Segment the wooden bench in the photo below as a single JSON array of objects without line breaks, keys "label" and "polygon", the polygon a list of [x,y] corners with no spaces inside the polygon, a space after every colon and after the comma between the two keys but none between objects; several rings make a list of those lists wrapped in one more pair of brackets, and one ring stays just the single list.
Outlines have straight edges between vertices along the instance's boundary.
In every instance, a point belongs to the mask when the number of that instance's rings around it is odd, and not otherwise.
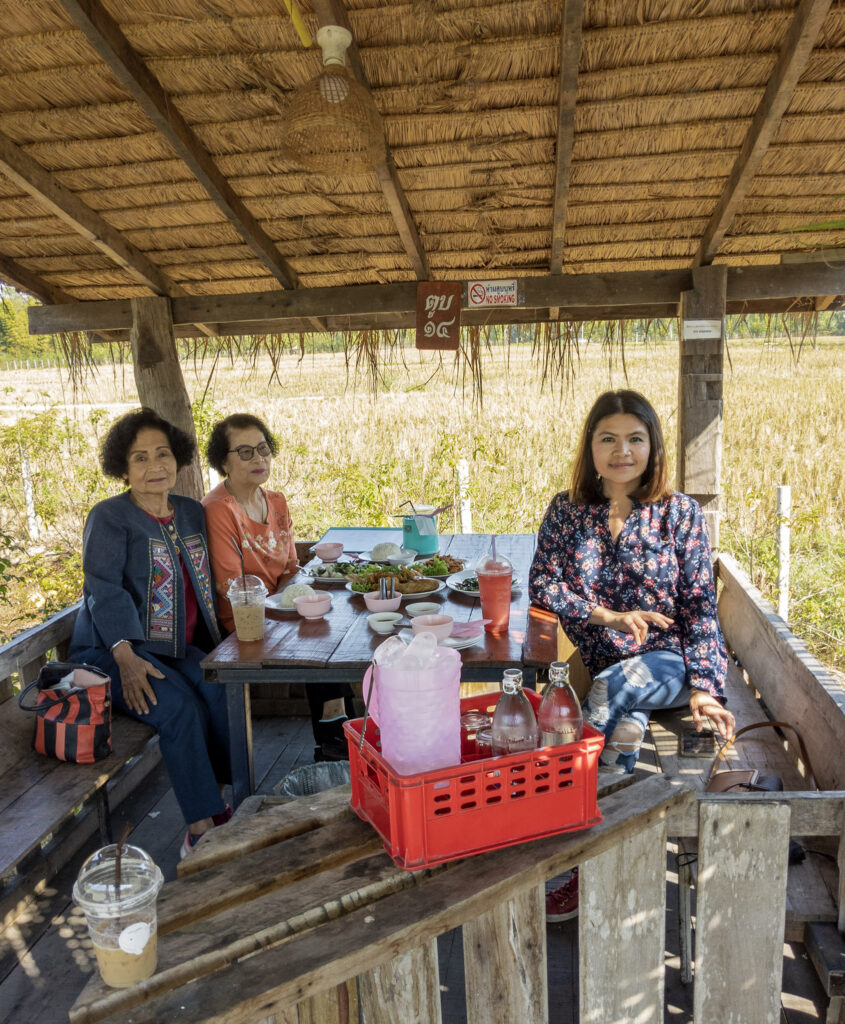
[{"label": "wooden bench", "polygon": [[158,743],[152,728],[120,714],[114,716],[112,730],[113,754],[92,765],[69,764],[37,754],[30,748],[35,716],[19,709],[14,684],[15,676],[21,687],[34,679],[52,651],[59,660],[66,654],[78,606],[62,611],[44,623],[25,631],[0,649],[0,826],[0,912],[5,926],[16,918],[76,850],[99,828],[104,843],[110,841],[109,804],[118,802],[159,762]]},{"label": "wooden bench", "polygon": [[[739,728],[757,721],[786,720],[800,729],[823,791],[841,791],[844,787],[842,750],[845,743],[845,694],[835,680],[780,619],[732,559],[723,555],[716,564],[720,583],[719,616],[731,656],[725,692]],[[784,940],[806,942],[808,951],[822,947],[815,936],[824,935],[824,955],[811,956],[831,1001],[831,1020],[839,1020],[841,989],[845,943],[837,928],[842,900],[834,848],[827,839],[796,837],[806,849],[806,859],[788,867]],[[726,759],[725,768],[756,768],[763,774],[781,776],[786,793],[810,790],[811,785],[791,730],[760,730],[741,740]],[[702,792],[713,756],[691,757],[681,756],[682,731],[693,727],[688,709],[655,714],[650,724],[649,737],[656,769],[686,781]],[[691,979],[690,888],[696,880],[697,840],[678,837],[682,951],[682,974],[686,982]]]}]

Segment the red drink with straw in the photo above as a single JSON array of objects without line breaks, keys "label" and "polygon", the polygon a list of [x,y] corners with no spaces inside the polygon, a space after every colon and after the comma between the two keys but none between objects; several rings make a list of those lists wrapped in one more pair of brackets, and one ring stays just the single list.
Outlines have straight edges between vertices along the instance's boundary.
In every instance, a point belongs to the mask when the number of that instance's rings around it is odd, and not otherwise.
[{"label": "red drink with straw", "polygon": [[504,556],[496,553],[496,540],[495,535],[492,539],[490,551],[478,562],[476,569],[479,585],[481,609],[483,618],[491,620],[485,626],[485,630],[494,634],[508,632],[513,570],[511,562]]}]

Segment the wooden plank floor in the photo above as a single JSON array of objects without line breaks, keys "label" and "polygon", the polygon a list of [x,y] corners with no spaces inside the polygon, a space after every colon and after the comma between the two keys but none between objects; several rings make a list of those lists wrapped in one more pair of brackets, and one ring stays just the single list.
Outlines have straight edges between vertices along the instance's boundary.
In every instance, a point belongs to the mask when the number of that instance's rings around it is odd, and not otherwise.
[{"label": "wooden plank floor", "polygon": [[[0,1024],[66,1024],[68,1010],[94,967],[83,918],[70,901],[71,888],[82,860],[99,844],[94,839],[60,873],[29,919],[3,932],[1,963],[6,965],[0,976]],[[163,767],[157,768],[115,814],[114,829],[118,835],[128,821],[134,824],[130,840],[148,851],[161,867],[167,881],[174,878],[184,827]],[[256,781],[260,792],[267,793],[294,767],[311,763],[313,749],[310,722],[305,718],[257,719],[254,727]],[[547,927],[550,1019],[555,1024],[576,1024],[578,1017],[577,919]],[[808,1024],[825,1020],[826,999],[802,945],[785,946],[781,1024]],[[667,862],[668,895],[666,973],[666,1021],[678,1024],[692,1023],[692,988],[680,985],[677,932],[677,881],[674,853],[670,850]],[[440,937],[439,948],[443,1024],[463,1024],[466,1020],[461,933],[459,929]],[[654,751],[646,749],[643,760],[654,764]],[[19,953],[34,941],[30,952]]]}]

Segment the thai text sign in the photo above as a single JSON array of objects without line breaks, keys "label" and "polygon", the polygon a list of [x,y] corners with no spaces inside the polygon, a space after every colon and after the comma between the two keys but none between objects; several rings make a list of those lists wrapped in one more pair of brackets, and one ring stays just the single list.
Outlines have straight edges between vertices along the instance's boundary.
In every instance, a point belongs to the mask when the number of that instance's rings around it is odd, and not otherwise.
[{"label": "thai text sign", "polygon": [[717,339],[722,337],[722,323],[721,319],[703,319],[701,320],[683,320],[683,336],[685,340],[706,339]]},{"label": "thai text sign", "polygon": [[503,279],[501,280],[469,281],[467,285],[467,307],[472,308],[506,306],[518,306],[517,279]]},{"label": "thai text sign", "polygon": [[420,282],[417,289],[416,322],[416,348],[424,350],[459,350],[461,315],[461,284],[457,282]]}]

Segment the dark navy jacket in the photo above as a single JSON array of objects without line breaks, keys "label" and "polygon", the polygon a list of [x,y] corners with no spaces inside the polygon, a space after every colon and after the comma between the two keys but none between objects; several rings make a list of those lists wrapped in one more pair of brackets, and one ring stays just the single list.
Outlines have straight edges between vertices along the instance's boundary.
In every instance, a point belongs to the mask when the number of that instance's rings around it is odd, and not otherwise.
[{"label": "dark navy jacket", "polygon": [[184,584],[177,545],[187,568],[190,583],[197,598],[198,618],[194,645],[207,650],[221,641],[216,616],[215,589],[209,561],[203,506],[194,499],[174,494],[169,497],[174,510],[175,536],[164,525],[151,518],[130,499],[128,491],[95,504],[87,517],[83,539],[84,600],[76,620],[70,651],[95,647],[108,649],[121,639],[129,640],[152,654],[181,658],[185,656],[185,611]]}]

